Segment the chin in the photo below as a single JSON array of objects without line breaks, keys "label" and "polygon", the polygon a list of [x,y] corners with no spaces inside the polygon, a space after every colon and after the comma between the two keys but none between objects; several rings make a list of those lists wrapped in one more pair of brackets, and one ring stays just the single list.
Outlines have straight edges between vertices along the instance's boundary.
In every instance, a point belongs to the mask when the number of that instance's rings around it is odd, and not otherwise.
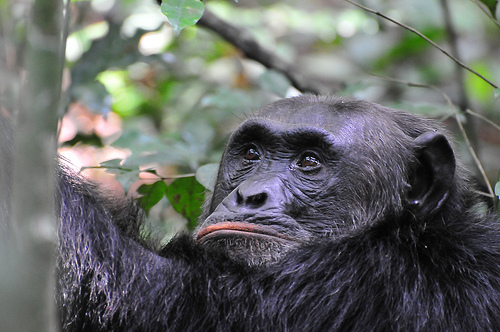
[{"label": "chin", "polygon": [[244,222],[228,221],[221,221],[202,228],[195,233],[195,240],[201,245],[211,251],[222,253],[235,262],[253,267],[262,266],[267,266],[278,263],[284,255],[291,250],[297,247],[299,242],[278,232],[271,227]]}]

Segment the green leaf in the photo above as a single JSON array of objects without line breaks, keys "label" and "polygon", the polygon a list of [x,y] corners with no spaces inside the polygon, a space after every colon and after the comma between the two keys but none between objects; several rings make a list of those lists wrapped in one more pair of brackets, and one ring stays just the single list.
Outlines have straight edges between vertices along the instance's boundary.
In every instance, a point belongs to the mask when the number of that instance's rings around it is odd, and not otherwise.
[{"label": "green leaf", "polygon": [[[465,80],[465,84],[466,92],[473,97],[483,103],[488,103],[494,95],[494,88],[493,88],[481,78],[475,75],[466,75]],[[493,71],[489,63],[485,62],[476,62],[474,63],[469,63],[469,66],[478,72],[483,74],[486,78],[491,79],[491,74]]]},{"label": "green leaf", "polygon": [[145,184],[140,186],[137,190],[139,194],[143,195],[139,200],[140,204],[147,212],[153,207],[162,199],[165,194],[167,189],[167,184],[163,181],[158,181],[152,184]]},{"label": "green leaf", "polygon": [[[499,181],[495,184],[494,191],[496,197],[494,198],[495,210],[495,211],[500,212],[500,181]],[[499,177],[500,179],[500,174]]]},{"label": "green leaf", "polygon": [[171,25],[176,36],[185,28],[196,24],[203,14],[204,10],[204,5],[201,1],[195,0],[163,0],[161,7],[161,11],[168,19]]},{"label": "green leaf", "polygon": [[107,168],[107,167],[112,168],[118,168],[120,167],[123,160],[124,159],[118,158],[114,159],[108,160],[102,162],[99,164],[101,168],[102,167]]},{"label": "green leaf", "polygon": [[126,194],[130,189],[130,188],[139,178],[139,176],[141,172],[141,170],[137,169],[138,170],[118,169],[107,169],[107,173],[115,174],[115,178],[122,186]]},{"label": "green leaf", "polygon": [[188,221],[187,226],[188,230],[193,230],[197,224],[197,220],[201,213],[201,210],[204,199],[204,193],[205,189],[201,184],[196,181],[195,177],[188,177],[175,180],[172,184],[167,187],[166,195],[175,211],[176,211],[185,217]]},{"label": "green leaf", "polygon": [[197,169],[196,174],[196,180],[208,190],[213,192],[219,166],[219,164],[217,163],[211,163],[202,166]]},{"label": "green leaf", "polygon": [[491,13],[494,18],[496,18],[496,8],[498,4],[498,0],[480,0],[481,2],[487,6]]}]

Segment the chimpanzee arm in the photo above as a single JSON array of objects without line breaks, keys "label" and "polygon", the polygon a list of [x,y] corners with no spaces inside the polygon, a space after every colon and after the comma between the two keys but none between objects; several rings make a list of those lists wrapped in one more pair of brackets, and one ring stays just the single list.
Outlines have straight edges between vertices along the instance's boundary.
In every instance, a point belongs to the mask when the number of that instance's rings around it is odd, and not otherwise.
[{"label": "chimpanzee arm", "polygon": [[[204,311],[204,299],[197,297],[195,302],[191,297],[202,292],[200,288],[207,287],[209,278],[203,264],[194,262],[204,259],[202,254],[198,253],[187,236],[177,239],[176,249],[179,258],[164,258],[151,251],[147,250],[132,239],[125,236],[114,224],[113,216],[105,203],[106,199],[92,185],[73,174],[68,175],[65,171],[61,171],[59,180],[60,202],[59,256],[58,261],[59,272],[58,297],[63,330],[113,330],[125,328],[129,330],[149,328],[163,330],[181,329],[183,324],[194,324],[185,316],[198,315]],[[131,211],[131,223],[137,222],[133,218],[137,217],[130,204],[119,208],[127,208]],[[176,312],[175,308],[183,308],[181,313]]]}]

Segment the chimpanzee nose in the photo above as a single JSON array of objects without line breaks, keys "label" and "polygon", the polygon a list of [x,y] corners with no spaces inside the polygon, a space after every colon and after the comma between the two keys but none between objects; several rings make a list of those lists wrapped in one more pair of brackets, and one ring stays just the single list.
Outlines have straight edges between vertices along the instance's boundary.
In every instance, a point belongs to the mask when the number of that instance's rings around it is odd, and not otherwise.
[{"label": "chimpanzee nose", "polygon": [[282,182],[278,177],[274,176],[275,177],[263,177],[255,179],[248,179],[243,182],[224,199],[221,205],[222,205],[231,212],[240,213],[254,213],[260,211],[271,211],[269,210],[283,211],[286,201],[284,186]]},{"label": "chimpanzee nose", "polygon": [[237,205],[255,209],[263,207],[266,203],[268,199],[269,195],[267,192],[267,188],[257,187],[252,184],[244,183],[238,187],[236,191],[236,201]]}]

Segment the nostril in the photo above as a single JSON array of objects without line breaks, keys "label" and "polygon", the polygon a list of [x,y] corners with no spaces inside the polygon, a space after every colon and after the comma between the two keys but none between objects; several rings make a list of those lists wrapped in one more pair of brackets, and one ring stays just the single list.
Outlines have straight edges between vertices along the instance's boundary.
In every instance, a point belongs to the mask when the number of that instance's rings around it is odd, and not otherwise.
[{"label": "nostril", "polygon": [[236,201],[237,205],[242,205],[244,203],[244,199],[243,194],[242,196],[239,190],[237,190],[236,195]]},{"label": "nostril", "polygon": [[247,214],[256,213],[260,211],[284,211],[286,202],[288,202],[288,198],[286,197],[282,182],[278,177],[272,176],[266,176],[262,178],[253,179],[253,178],[245,180],[234,189],[227,197],[223,199],[222,203],[227,210],[234,213],[238,213]]},{"label": "nostril", "polygon": [[246,204],[251,207],[259,207],[265,204],[266,201],[268,197],[267,193],[261,193],[247,197]]}]

